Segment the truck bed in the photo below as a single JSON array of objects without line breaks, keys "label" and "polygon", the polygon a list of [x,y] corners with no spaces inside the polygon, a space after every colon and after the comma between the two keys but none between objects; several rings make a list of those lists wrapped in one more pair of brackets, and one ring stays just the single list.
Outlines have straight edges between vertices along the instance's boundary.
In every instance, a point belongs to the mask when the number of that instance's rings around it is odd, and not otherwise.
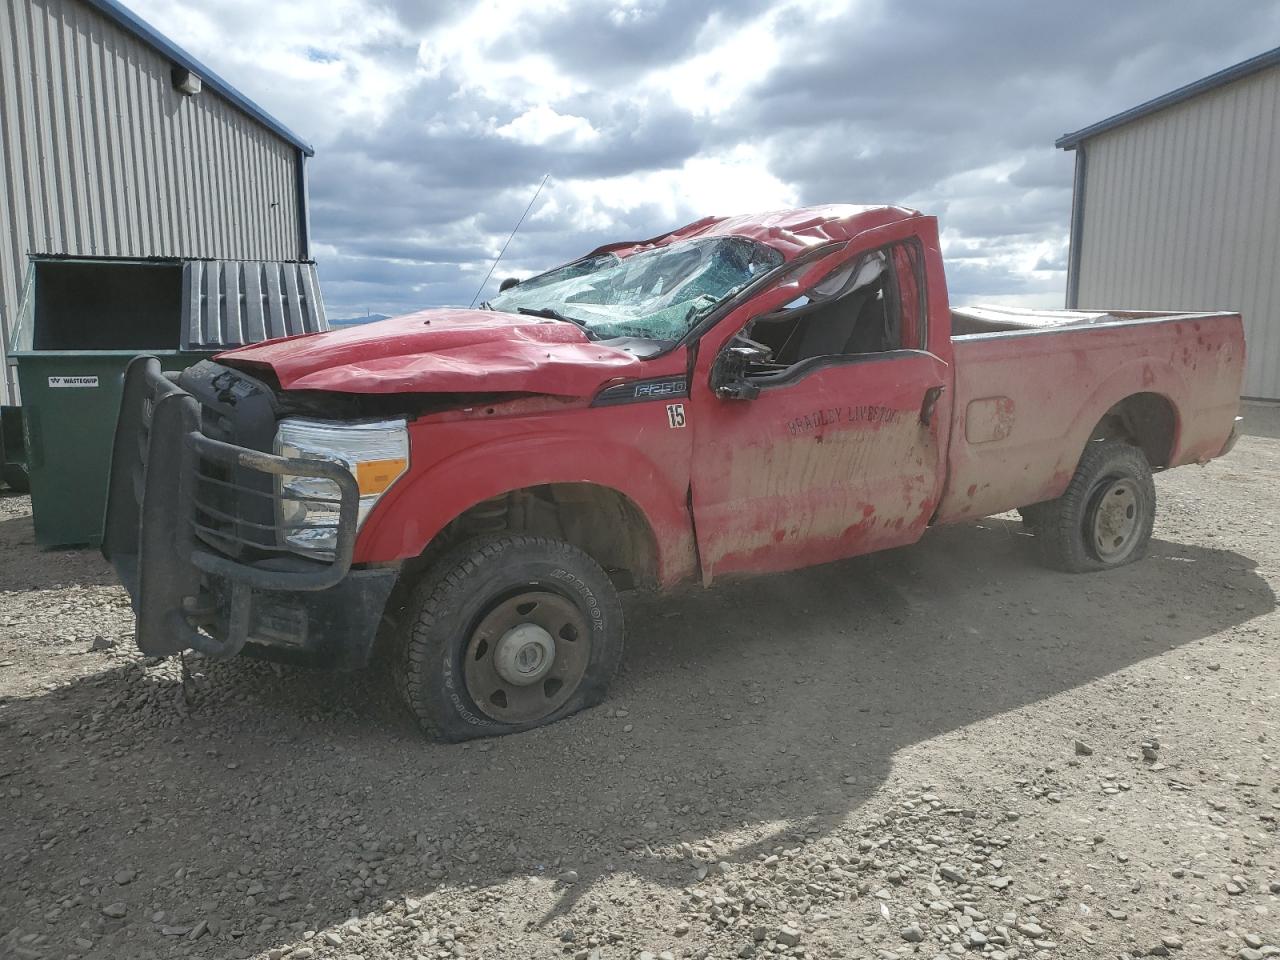
[{"label": "truck bed", "polygon": [[[1184,313],[1120,310],[1041,310],[1002,306],[977,305],[952,309],[952,338],[990,333],[1037,331],[1067,327],[1104,325],[1140,319],[1167,319],[1173,317],[1193,315]],[[1197,316],[1217,316],[1217,314],[1193,314]]]},{"label": "truck bed", "polygon": [[979,517],[1061,496],[1084,449],[1115,405],[1129,400],[1130,408],[1168,425],[1156,432],[1165,439],[1147,452],[1156,469],[1207,460],[1221,453],[1233,433],[1244,366],[1244,341],[1240,315],[1232,313],[1172,313],[1121,311],[1036,311],[999,307],[971,307],[952,311],[955,389],[947,482],[937,516],[938,523]]}]

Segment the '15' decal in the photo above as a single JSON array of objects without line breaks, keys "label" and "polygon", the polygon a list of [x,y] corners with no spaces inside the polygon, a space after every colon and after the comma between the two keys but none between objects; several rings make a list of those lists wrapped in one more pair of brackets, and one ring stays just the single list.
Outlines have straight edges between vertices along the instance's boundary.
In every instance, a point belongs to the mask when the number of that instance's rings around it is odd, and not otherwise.
[{"label": "'15' decal", "polygon": [[666,408],[670,427],[674,429],[686,427],[686,420],[684,406],[681,402],[674,404],[668,404]]}]

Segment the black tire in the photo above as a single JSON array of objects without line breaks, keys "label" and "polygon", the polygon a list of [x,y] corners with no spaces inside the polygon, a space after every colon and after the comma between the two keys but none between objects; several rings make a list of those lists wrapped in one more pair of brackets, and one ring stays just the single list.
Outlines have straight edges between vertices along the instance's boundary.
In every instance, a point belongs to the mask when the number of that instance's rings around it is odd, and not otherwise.
[{"label": "black tire", "polygon": [[1018,508],[1018,513],[1022,523],[1028,530],[1034,532],[1042,522],[1044,515],[1044,503],[1037,503]]},{"label": "black tire", "polygon": [[25,494],[30,492],[28,473],[22,468],[15,465],[6,465],[3,469],[2,479],[14,493]]},{"label": "black tire", "polygon": [[[1111,569],[1140,559],[1147,550],[1154,524],[1156,497],[1150,466],[1142,451],[1122,440],[1090,442],[1082,456],[1066,492],[1059,499],[1035,505],[1036,533],[1043,561],[1052,568],[1075,573]],[[1108,524],[1108,515],[1118,518],[1117,523]],[[1107,500],[1117,497],[1118,508]]]},{"label": "black tire", "polygon": [[[449,742],[513,733],[554,722],[602,701],[621,661],[624,642],[623,612],[615,588],[604,570],[585,552],[567,543],[544,537],[516,535],[473,540],[455,547],[428,571],[413,592],[402,621],[399,653],[393,668],[404,701],[428,735]],[[569,662],[582,673],[568,692],[559,687],[545,699],[546,715],[504,720],[507,699],[488,701],[471,690],[482,649],[493,662],[506,636],[495,637],[491,648],[485,638],[488,624],[506,608],[524,609],[517,601],[528,598],[570,620],[556,635],[542,629],[555,648],[552,671]],[[538,688],[540,681],[508,687],[517,700]],[[543,684],[549,688],[555,677],[549,677]]]}]

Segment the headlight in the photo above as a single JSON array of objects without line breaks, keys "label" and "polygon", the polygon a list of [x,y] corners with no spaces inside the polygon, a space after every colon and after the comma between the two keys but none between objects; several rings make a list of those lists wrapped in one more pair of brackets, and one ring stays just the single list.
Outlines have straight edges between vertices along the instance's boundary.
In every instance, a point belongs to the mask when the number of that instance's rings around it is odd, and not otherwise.
[{"label": "headlight", "polygon": [[[350,469],[361,491],[357,526],[362,524],[378,500],[408,468],[409,446],[406,421],[398,420],[363,423],[343,423],[298,419],[287,419],[280,422],[275,442],[275,451],[278,456],[333,461]],[[277,482],[279,513],[283,544],[298,552],[321,559],[333,560],[337,535],[339,488],[332,481],[319,478],[284,475]]]}]

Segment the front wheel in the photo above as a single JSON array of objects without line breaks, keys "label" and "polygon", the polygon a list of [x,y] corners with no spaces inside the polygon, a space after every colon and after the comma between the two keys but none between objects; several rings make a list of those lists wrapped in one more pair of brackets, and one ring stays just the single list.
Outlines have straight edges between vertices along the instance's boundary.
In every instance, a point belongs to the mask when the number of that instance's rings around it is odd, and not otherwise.
[{"label": "front wheel", "polygon": [[1144,556],[1153,530],[1156,498],[1150,465],[1140,449],[1120,440],[1089,443],[1067,490],[1059,499],[1036,505],[1035,531],[1044,561],[1050,566],[1069,572],[1083,572],[1114,568],[1134,561]]},{"label": "front wheel", "polygon": [[621,605],[606,572],[586,553],[566,542],[535,536],[503,536],[470,541],[454,549],[432,568],[415,590],[405,615],[399,662],[395,665],[405,702],[428,733],[448,742],[507,734],[553,722],[601,701],[621,661],[624,633]]}]

